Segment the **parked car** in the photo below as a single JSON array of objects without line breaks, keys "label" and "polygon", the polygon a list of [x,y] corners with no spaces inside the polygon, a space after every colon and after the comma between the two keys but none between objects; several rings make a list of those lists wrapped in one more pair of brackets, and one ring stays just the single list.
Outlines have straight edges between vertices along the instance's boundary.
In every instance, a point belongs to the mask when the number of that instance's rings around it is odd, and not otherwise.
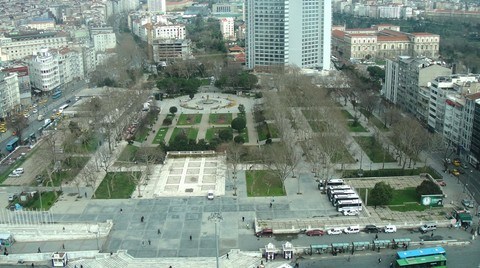
[{"label": "parked car", "polygon": [[397,229],[395,225],[386,225],[384,228],[384,232],[387,233],[394,233],[398,230]]},{"label": "parked car", "polygon": [[207,199],[209,200],[213,200],[214,198],[214,191],[212,190],[208,190],[207,195]]},{"label": "parked car", "polygon": [[17,195],[15,194],[11,194],[8,196],[8,200],[9,202],[14,201],[17,197]]},{"label": "parked car", "polygon": [[24,172],[24,168],[17,168],[17,170],[16,168],[14,172],[18,174],[23,174]]},{"label": "parked car", "polygon": [[461,202],[463,206],[465,206],[467,208],[473,208],[474,206],[474,204],[472,200],[465,199],[464,198]]},{"label": "parked car", "polygon": [[13,172],[9,174],[9,177],[19,177],[22,175],[20,174],[19,174],[13,171]]},{"label": "parked car", "polygon": [[379,228],[377,226],[373,225],[366,225],[365,229],[363,230],[367,233],[377,233],[379,232]]},{"label": "parked car", "polygon": [[348,216],[354,216],[359,215],[359,211],[357,210],[345,210],[344,212],[343,210],[343,215]]},{"label": "parked car", "polygon": [[307,236],[322,236],[326,233],[323,230],[315,229],[311,230],[308,230],[306,233]]},{"label": "parked car", "polygon": [[37,109],[33,109],[32,112],[34,114],[38,113],[38,110]]},{"label": "parked car", "polygon": [[354,225],[356,226],[350,226],[344,229],[344,231],[346,234],[359,233],[360,231],[360,229],[358,225]]},{"label": "parked car", "polygon": [[256,233],[256,236],[259,237],[272,237],[273,233],[273,230],[270,228],[266,228]]},{"label": "parked car", "polygon": [[437,229],[437,228],[436,224],[432,223],[428,223],[423,225],[419,228],[419,229],[421,233],[425,233],[429,231],[433,231]]},{"label": "parked car", "polygon": [[338,235],[342,233],[342,229],[340,228],[331,228],[333,229],[329,229],[327,232],[328,235]]},{"label": "parked car", "polygon": [[446,186],[446,182],[442,180],[438,180],[440,181],[437,181],[438,185],[442,186]]},{"label": "parked car", "polygon": [[451,171],[451,175],[452,174],[456,176],[459,176],[460,174],[460,172],[456,169],[452,169]]},{"label": "parked car", "polygon": [[454,159],[452,163],[453,163],[453,165],[458,167],[461,166],[461,161],[458,159]]}]

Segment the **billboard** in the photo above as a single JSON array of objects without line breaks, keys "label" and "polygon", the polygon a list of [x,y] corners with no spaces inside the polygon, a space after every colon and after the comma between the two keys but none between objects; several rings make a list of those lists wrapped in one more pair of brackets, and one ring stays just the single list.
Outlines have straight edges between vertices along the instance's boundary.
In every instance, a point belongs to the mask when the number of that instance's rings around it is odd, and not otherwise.
[{"label": "billboard", "polygon": [[443,200],[444,196],[441,194],[438,194],[434,195],[422,195],[421,198],[421,204],[425,206],[438,207],[443,206]]}]

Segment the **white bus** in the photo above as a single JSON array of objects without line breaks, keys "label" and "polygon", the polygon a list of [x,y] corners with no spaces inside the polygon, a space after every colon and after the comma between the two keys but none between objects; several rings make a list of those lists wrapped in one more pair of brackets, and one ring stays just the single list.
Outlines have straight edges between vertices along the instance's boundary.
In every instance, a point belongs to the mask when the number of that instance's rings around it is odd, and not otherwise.
[{"label": "white bus", "polygon": [[64,110],[69,107],[69,104],[65,104],[61,106],[60,106],[58,110],[59,113],[63,113]]},{"label": "white bus", "polygon": [[331,179],[329,180],[320,181],[318,185],[318,189],[323,191],[324,190],[328,188],[328,186],[341,185],[345,184],[343,179]]},{"label": "white bus", "polygon": [[335,195],[350,194],[356,194],[356,193],[353,189],[350,189],[346,190],[334,190],[330,191],[329,200],[330,201],[332,202],[333,198]]},{"label": "white bus", "polygon": [[343,200],[349,200],[360,199],[359,195],[355,193],[356,194],[337,194],[333,196],[332,201],[331,201],[334,206],[336,205],[338,201]]},{"label": "white bus", "polygon": [[360,199],[356,199],[352,200],[339,200],[336,205],[337,210],[338,212],[342,212],[348,210],[356,210],[361,211],[362,209],[362,203]]},{"label": "white bus", "polygon": [[334,190],[349,190],[352,188],[348,185],[337,185],[335,186],[328,186],[327,191],[327,196],[330,198],[331,193],[330,192]]}]

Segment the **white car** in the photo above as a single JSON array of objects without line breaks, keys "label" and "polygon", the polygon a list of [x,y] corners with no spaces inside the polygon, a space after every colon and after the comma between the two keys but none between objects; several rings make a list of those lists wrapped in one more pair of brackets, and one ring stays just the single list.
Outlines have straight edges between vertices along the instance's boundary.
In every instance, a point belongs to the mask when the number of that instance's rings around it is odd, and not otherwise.
[{"label": "white car", "polygon": [[333,229],[329,229],[327,232],[328,235],[337,235],[342,234],[342,229],[340,228],[331,228]]},{"label": "white car", "polygon": [[35,114],[39,112],[38,111],[37,109],[33,109],[32,112],[33,113]]},{"label": "white car", "polygon": [[356,226],[350,226],[344,229],[344,232],[347,234],[359,233],[360,232],[360,228],[357,224]]},{"label": "white car", "polygon": [[395,225],[386,225],[384,229],[384,232],[387,233],[394,233],[398,230],[397,229]]},{"label": "white car", "polygon": [[207,195],[207,199],[209,200],[213,200],[214,198],[214,191],[212,190],[208,190]]},{"label": "white car", "polygon": [[18,168],[13,171],[18,174],[23,174],[24,172],[24,168]]},{"label": "white car", "polygon": [[357,210],[345,210],[344,212],[343,210],[343,215],[346,216],[354,216],[359,215],[359,211]]},{"label": "white car", "polygon": [[8,175],[10,176],[8,177],[19,177],[22,175],[20,174],[19,174],[14,171]]}]

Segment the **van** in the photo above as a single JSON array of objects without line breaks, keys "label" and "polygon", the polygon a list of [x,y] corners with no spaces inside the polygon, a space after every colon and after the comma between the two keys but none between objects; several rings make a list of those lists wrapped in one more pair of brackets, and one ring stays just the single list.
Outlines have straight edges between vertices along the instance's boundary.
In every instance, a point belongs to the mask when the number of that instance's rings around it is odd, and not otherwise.
[{"label": "van", "polygon": [[398,230],[397,229],[395,225],[386,225],[384,229],[384,232],[387,233],[394,233]]},{"label": "van", "polygon": [[350,226],[344,229],[344,231],[346,234],[359,233],[360,231],[360,229],[358,225],[354,226]]},{"label": "van", "polygon": [[424,225],[423,225],[419,228],[420,232],[425,233],[429,231],[432,231],[437,229],[437,228],[436,224],[432,223],[428,223]]}]

